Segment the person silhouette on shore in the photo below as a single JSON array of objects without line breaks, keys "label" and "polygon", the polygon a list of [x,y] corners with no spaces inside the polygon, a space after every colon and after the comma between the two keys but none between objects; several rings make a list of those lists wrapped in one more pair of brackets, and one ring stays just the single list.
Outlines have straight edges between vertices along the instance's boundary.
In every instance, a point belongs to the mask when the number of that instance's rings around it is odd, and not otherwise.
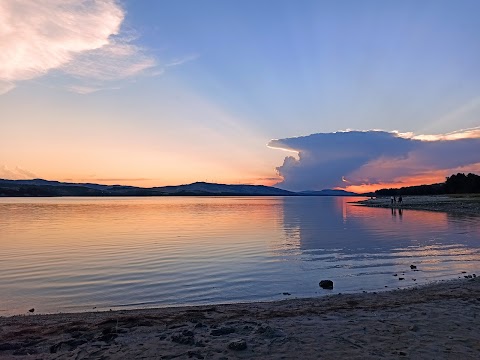
[{"label": "person silhouette on shore", "polygon": [[398,203],[401,204],[403,200],[401,194],[398,198]]}]

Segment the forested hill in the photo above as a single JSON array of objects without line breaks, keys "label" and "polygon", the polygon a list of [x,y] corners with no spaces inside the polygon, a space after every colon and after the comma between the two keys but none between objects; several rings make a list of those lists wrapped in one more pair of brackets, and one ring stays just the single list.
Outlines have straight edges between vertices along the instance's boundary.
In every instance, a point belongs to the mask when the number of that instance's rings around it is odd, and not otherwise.
[{"label": "forested hill", "polygon": [[472,173],[465,175],[463,172],[449,176],[444,183],[440,183],[428,185],[424,185],[396,188],[382,189],[375,191],[375,194],[380,196],[403,195],[427,195],[450,194],[480,193],[480,176]]},{"label": "forested hill", "polygon": [[46,197],[50,196],[54,197],[59,196],[357,196],[357,194],[340,190],[325,189],[320,191],[312,191],[294,192],[268,186],[260,185],[222,184],[199,182],[175,186],[169,186],[146,188],[132,186],[116,185],[107,185],[91,183],[70,183],[40,179],[22,180],[16,180],[0,179],[0,197]]},{"label": "forested hill", "polygon": [[9,196],[11,197],[22,196],[26,197],[31,196],[285,196],[294,195],[295,193],[278,188],[260,185],[231,185],[199,182],[184,185],[146,188],[118,185],[107,185],[87,183],[67,183],[40,179],[26,180],[12,180],[0,179],[0,196]]}]

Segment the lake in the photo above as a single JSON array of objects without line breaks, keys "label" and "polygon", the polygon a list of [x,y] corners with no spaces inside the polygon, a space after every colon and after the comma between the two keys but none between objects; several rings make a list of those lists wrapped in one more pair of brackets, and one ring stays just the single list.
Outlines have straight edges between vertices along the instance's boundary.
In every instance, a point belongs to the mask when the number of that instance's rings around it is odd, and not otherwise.
[{"label": "lake", "polygon": [[[299,297],[315,297],[333,293],[389,290],[439,280],[455,278],[480,271],[480,217],[457,216],[445,213],[369,208],[350,204],[362,198],[334,197],[132,197],[128,198],[0,198],[0,315],[24,314],[31,308],[40,313],[70,312],[167,306],[275,300]],[[318,284],[321,279],[334,280],[334,290],[322,290]]]}]

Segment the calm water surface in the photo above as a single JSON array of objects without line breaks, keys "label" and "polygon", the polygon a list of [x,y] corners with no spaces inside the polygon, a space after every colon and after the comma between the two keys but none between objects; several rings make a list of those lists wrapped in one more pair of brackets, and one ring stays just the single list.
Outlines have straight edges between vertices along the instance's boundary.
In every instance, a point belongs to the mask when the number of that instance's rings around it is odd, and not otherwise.
[{"label": "calm water surface", "polygon": [[[359,207],[348,203],[359,198],[319,197],[170,197],[162,198],[0,198],[0,315],[21,314],[33,307],[40,313],[134,308],[178,305],[273,300],[296,297],[312,297],[332,293],[318,287],[320,279],[332,279],[335,283],[334,292],[377,291],[462,276],[462,271],[480,274],[480,217],[455,216],[444,213],[405,210],[401,213],[387,209]],[[418,271],[410,270],[411,263],[417,265]]]}]

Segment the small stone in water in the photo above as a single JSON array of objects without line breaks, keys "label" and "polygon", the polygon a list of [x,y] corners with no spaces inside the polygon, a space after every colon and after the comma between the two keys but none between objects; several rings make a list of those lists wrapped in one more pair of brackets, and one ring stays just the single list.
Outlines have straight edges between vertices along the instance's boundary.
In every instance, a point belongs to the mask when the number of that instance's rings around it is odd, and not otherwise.
[{"label": "small stone in water", "polygon": [[321,280],[319,284],[320,287],[324,289],[333,289],[333,281],[329,280]]}]

